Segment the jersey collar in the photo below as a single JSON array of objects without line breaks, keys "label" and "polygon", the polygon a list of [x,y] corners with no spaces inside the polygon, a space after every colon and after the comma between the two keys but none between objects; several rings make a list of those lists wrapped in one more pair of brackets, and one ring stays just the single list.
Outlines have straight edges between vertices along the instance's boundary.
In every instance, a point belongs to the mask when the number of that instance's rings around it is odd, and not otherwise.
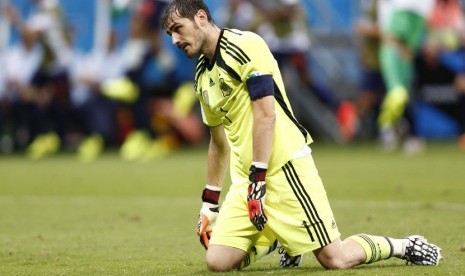
[{"label": "jersey collar", "polygon": [[208,60],[208,64],[207,69],[210,70],[212,69],[217,59],[217,57],[220,53],[220,42],[224,34],[224,29],[221,29],[221,30],[216,47],[214,56],[213,56],[212,60]]}]

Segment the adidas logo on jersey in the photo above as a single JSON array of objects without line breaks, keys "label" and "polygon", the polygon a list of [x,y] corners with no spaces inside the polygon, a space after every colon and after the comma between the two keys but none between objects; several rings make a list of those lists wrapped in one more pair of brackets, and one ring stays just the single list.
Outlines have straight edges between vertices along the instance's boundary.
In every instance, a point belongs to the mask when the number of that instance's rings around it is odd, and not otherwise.
[{"label": "adidas logo on jersey", "polygon": [[210,78],[209,83],[210,88],[211,87],[215,85],[214,81]]}]

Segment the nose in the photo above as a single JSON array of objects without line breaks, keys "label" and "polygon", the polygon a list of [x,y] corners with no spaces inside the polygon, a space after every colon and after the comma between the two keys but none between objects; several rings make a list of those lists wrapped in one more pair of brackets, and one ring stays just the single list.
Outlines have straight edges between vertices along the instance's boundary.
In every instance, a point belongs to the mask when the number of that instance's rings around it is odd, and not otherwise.
[{"label": "nose", "polygon": [[180,42],[180,38],[178,34],[174,33],[172,33],[172,44],[174,45],[178,45]]}]

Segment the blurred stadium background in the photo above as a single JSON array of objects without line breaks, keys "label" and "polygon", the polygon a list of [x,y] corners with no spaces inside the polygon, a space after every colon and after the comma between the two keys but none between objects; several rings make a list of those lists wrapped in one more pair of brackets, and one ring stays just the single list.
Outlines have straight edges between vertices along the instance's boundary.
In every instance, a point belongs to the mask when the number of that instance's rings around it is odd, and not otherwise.
[{"label": "blurred stadium background", "polygon": [[[323,84],[336,93],[338,100],[356,100],[360,92],[360,38],[354,32],[354,27],[357,21],[364,16],[363,9],[368,1],[362,0],[353,1],[345,0],[303,0],[300,5],[307,17],[311,47],[307,60],[313,80]],[[120,47],[129,39],[130,33],[131,18],[134,14],[135,3],[142,1],[118,0],[83,0],[77,1],[63,0],[58,2],[61,7],[66,29],[71,33],[72,51],[82,56],[98,51],[103,51],[108,47],[107,38],[112,31],[116,33],[118,47]],[[312,135],[321,139],[341,143],[346,142],[337,125],[337,116],[317,102],[300,86],[291,83],[288,90],[298,90],[297,96],[293,96],[293,102],[296,113],[303,124],[309,128]],[[437,116],[435,112],[424,111],[417,117],[420,135],[428,139],[438,138],[443,139],[456,138],[459,134],[459,128],[456,122],[444,116]],[[177,80],[181,84],[193,76],[194,64],[170,46],[170,38],[162,34],[161,39],[166,52],[175,57],[167,60],[177,69]],[[20,36],[5,17],[0,14],[0,52],[20,42]],[[3,153],[19,150],[25,150],[29,143],[34,142],[31,134],[16,145],[11,146],[9,129],[3,126],[1,148]],[[36,11],[37,7],[32,0],[0,0],[1,5],[10,4],[16,8],[24,19]],[[221,21],[221,11],[228,10],[228,1],[207,0],[216,21]],[[111,144],[119,146],[131,131],[123,128],[120,116],[118,137]],[[202,139],[196,130],[190,133],[188,129],[183,138],[187,138],[189,144],[194,144]],[[63,147],[74,150],[77,142],[62,142]],[[373,130],[369,130],[367,135],[361,138],[375,139]],[[182,142],[166,142],[173,147]],[[80,138],[66,138],[70,140],[84,140]],[[164,77],[154,76],[162,81]],[[172,80],[165,79],[166,84]],[[290,80],[298,81],[291,76]],[[153,126],[158,122],[151,122]],[[16,139],[15,133],[12,139]],[[45,0],[53,2],[56,0]]]},{"label": "blurred stadium background", "polygon": [[[356,38],[353,34],[353,26],[356,20],[360,18],[362,0],[351,1],[345,0],[303,0],[302,6],[306,11],[312,31],[313,48],[311,54],[316,61],[314,71],[318,78],[340,82],[350,85],[349,89],[337,89],[338,93],[355,93],[358,80],[357,70],[358,66],[356,44]],[[95,28],[109,28],[107,20],[110,20],[112,25],[121,37],[120,42],[128,37],[130,14],[129,10],[125,9],[127,0],[105,0],[101,1],[89,0],[72,1],[66,0],[60,1],[67,24],[73,29],[74,40],[73,44],[76,50],[87,52],[91,51],[94,47],[102,47],[103,41],[97,42]],[[21,13],[24,17],[32,13],[35,8],[31,0],[1,0],[0,4],[9,2],[20,9]],[[18,34],[13,28],[8,31],[2,31],[1,40],[3,47],[18,42]],[[217,22],[218,10],[228,4],[228,1],[205,0],[210,7]],[[104,37],[103,32],[108,32],[108,29],[101,32],[99,38]],[[162,38],[170,43],[168,35]],[[2,21],[3,25],[7,23]]]},{"label": "blurred stadium background", "polygon": [[[302,6],[306,11],[311,28],[312,50],[310,54],[316,62],[312,62],[313,70],[317,77],[323,81],[332,83],[343,98],[356,93],[358,80],[358,65],[356,43],[357,38],[353,33],[353,27],[356,20],[360,18],[362,0],[351,1],[345,0],[304,0]],[[89,53],[94,47],[103,47],[104,32],[110,32],[109,27],[114,27],[119,35],[121,44],[128,37],[130,16],[130,11],[125,8],[127,4],[125,0],[117,1],[105,0],[101,1],[89,0],[72,1],[61,0],[60,3],[62,7],[66,22],[73,31],[74,40],[73,44],[76,50]],[[2,19],[1,47],[18,42],[19,36],[16,30],[5,27],[6,22]],[[31,0],[1,0],[3,4],[9,2],[20,9],[21,14],[25,17],[32,13],[35,8]],[[214,18],[218,21],[218,10],[228,5],[228,1],[207,0],[206,2],[212,10]],[[169,36],[163,36],[166,44],[170,44]],[[96,35],[96,28],[106,29]]]}]

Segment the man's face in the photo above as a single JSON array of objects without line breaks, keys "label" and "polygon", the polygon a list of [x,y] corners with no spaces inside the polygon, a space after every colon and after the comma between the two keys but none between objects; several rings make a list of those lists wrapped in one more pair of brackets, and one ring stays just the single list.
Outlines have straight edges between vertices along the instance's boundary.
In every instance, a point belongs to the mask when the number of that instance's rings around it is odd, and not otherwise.
[{"label": "man's face", "polygon": [[196,15],[193,22],[187,18],[183,18],[178,16],[177,14],[173,14],[168,23],[167,32],[172,38],[172,44],[176,46],[180,49],[190,58],[194,57],[201,53],[204,37],[201,29],[198,24],[198,19]]}]

